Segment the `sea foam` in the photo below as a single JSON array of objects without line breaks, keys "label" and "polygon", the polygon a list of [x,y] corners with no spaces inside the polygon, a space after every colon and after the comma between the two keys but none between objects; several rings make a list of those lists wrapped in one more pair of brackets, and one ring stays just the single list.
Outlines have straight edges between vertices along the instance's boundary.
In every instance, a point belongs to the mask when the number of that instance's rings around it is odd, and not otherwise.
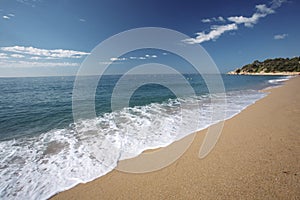
[{"label": "sea foam", "polygon": [[[224,98],[224,95],[205,95],[186,98],[170,99],[162,103],[153,103],[143,106],[129,107],[103,115],[94,119],[84,120],[71,124],[66,129],[55,129],[37,136],[26,137],[0,142],[0,167],[1,171],[0,194],[0,199],[46,199],[59,192],[70,188],[80,183],[85,183],[104,175],[116,167],[119,160],[135,157],[145,150],[166,146],[196,131],[206,128],[211,125],[234,116],[259,99],[263,98],[267,94],[252,90],[226,92],[226,104],[216,105],[225,110],[225,115],[212,121],[213,106],[212,99]],[[184,124],[180,123],[183,115],[185,115],[187,120]],[[182,113],[182,106],[188,108]],[[195,113],[201,113],[196,117]]]},{"label": "sea foam", "polygon": [[269,80],[268,82],[272,84],[281,84],[281,83],[286,81],[293,77],[294,76],[287,76],[283,78],[273,79]]}]

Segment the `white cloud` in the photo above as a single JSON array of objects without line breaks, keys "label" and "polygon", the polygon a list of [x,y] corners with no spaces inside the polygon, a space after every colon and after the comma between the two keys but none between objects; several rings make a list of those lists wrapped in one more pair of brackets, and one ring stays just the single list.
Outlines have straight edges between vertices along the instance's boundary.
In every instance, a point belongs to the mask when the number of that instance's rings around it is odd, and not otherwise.
[{"label": "white cloud", "polygon": [[119,58],[115,57],[110,58],[110,61],[102,61],[98,63],[100,64],[122,64],[121,60],[122,61],[131,60],[144,60],[153,58],[157,58],[157,55],[153,55],[155,54],[151,55],[147,54],[145,56],[135,57],[137,56],[133,56],[127,57],[129,58],[123,57]]},{"label": "white cloud", "polygon": [[130,59],[131,60],[142,60],[154,58],[157,58],[157,55],[153,54],[151,55],[147,54],[144,56],[138,56],[140,57],[135,56],[131,56],[128,58],[112,58],[109,60],[114,61],[122,61]]},{"label": "white cloud", "polygon": [[256,5],[256,11],[251,17],[239,16],[227,17],[228,20],[237,24],[243,24],[247,27],[252,27],[256,24],[257,24],[260,18],[263,18],[270,14],[271,14],[275,13],[275,9],[281,6],[282,4],[283,3],[287,1],[285,0],[274,0],[273,2],[272,0],[270,7],[269,7],[264,4]]},{"label": "white cloud", "polygon": [[42,56],[52,58],[80,58],[86,55],[89,55],[89,53],[71,50],[55,49],[54,50],[40,49],[33,47],[15,46],[11,47],[1,47],[1,50],[4,51],[22,54],[26,54],[36,56]]},{"label": "white cloud", "polygon": [[274,35],[274,39],[276,40],[280,40],[284,39],[289,35],[287,34],[277,34],[279,35]]},{"label": "white cloud", "polygon": [[[0,68],[21,68],[44,67],[75,67],[80,65],[76,62],[49,62],[48,60],[52,59],[79,58],[85,55],[88,55],[89,53],[71,50],[55,49],[54,50],[40,49],[32,47],[12,46],[14,47],[0,47],[1,52],[0,53]],[[17,58],[19,59],[12,59]]]},{"label": "white cloud", "polygon": [[[211,31],[207,33],[203,32],[198,32],[196,38],[192,38],[184,40],[185,43],[192,44],[201,43],[207,41],[214,40],[221,36],[225,32],[238,29],[238,24],[244,24],[244,26],[248,27],[252,27],[256,24],[257,24],[260,18],[264,18],[268,15],[275,13],[275,9],[279,8],[282,4],[283,3],[287,1],[288,0],[272,0],[274,1],[270,2],[270,6],[264,5],[266,4],[260,4],[255,6],[256,11],[253,13],[251,17],[239,16],[232,16],[227,18],[230,22],[234,22],[233,23],[220,26],[213,26],[211,27]],[[224,22],[226,21],[223,17],[219,16],[221,17],[206,19],[202,19],[202,22],[206,23],[215,22]],[[277,38],[281,39],[282,38],[278,36]]]},{"label": "white cloud", "polygon": [[201,32],[197,33],[197,37],[195,38],[191,38],[183,41],[189,44],[193,44],[200,43],[211,40],[215,40],[216,39],[225,32],[233,30],[237,30],[238,28],[236,24],[234,23],[225,25],[217,26],[212,26],[211,29],[212,29],[209,33]]},{"label": "white cloud", "polygon": [[10,13],[6,15],[1,16],[3,17],[1,18],[8,20],[15,16],[14,14]]},{"label": "white cloud", "polygon": [[121,62],[115,62],[107,61],[103,61],[98,63],[101,65],[108,65],[115,64],[113,65],[117,64],[121,64]]},{"label": "white cloud", "polygon": [[33,56],[35,57],[31,57],[28,59],[33,60],[41,60],[42,58],[43,57]]},{"label": "white cloud", "polygon": [[40,62],[32,61],[34,62],[28,61],[9,61],[5,60],[7,61],[0,61],[0,68],[24,68],[41,67],[65,67],[70,66],[74,67],[75,66],[79,66],[79,64],[78,63],[64,62]]},{"label": "white cloud", "polygon": [[261,5],[256,5],[256,8],[258,12],[266,14],[273,14],[275,12],[272,8],[268,8],[265,4],[259,4]]},{"label": "white cloud", "polygon": [[24,58],[26,56],[19,54],[11,54],[10,56],[14,58]]},{"label": "white cloud", "polygon": [[273,0],[271,3],[271,7],[274,9],[278,8],[284,3],[288,1],[286,0]]},{"label": "white cloud", "polygon": [[215,17],[208,19],[210,18],[204,19],[200,20],[204,23],[219,22],[225,22],[226,20],[221,16],[217,17]]},{"label": "white cloud", "polygon": [[81,18],[81,19],[78,20],[81,22],[86,22],[86,20]]},{"label": "white cloud", "polygon": [[44,57],[35,56],[28,58],[31,60],[44,60],[42,59],[46,60],[50,60],[57,59],[59,58],[51,57]]},{"label": "white cloud", "polygon": [[209,23],[213,21],[210,19],[202,19],[201,21],[204,23]]},{"label": "white cloud", "polygon": [[113,58],[115,57],[109,59],[112,61],[124,61],[128,59],[123,57],[124,58]]},{"label": "white cloud", "polygon": [[112,64],[112,62],[99,62],[100,65],[107,65]]},{"label": "white cloud", "polygon": [[[153,55],[155,54],[151,55],[147,54],[146,56],[145,54],[145,58],[157,58],[157,55]],[[142,58],[143,60],[143,57]]]},{"label": "white cloud", "polygon": [[216,19],[218,20],[216,21],[225,22],[225,19],[221,16],[220,16]]},{"label": "white cloud", "polygon": [[261,15],[256,13],[254,14],[250,18],[241,16],[229,17],[228,20],[236,23],[237,24],[242,24],[242,23],[247,27],[253,27],[253,25],[257,23],[259,19],[260,18],[264,16]]},{"label": "white cloud", "polygon": [[[44,59],[50,60],[51,59],[59,59],[55,57],[44,57]],[[75,57],[78,58],[80,57]]]}]

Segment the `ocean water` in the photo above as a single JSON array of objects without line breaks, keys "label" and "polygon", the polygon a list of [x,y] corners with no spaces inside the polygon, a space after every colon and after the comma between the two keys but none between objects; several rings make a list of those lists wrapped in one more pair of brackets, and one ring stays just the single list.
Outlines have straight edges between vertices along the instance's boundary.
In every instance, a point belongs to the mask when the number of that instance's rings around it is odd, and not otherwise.
[{"label": "ocean water", "polygon": [[[74,123],[72,111],[72,94],[75,77],[4,78],[0,78],[0,199],[46,199],[59,192],[70,188],[78,184],[87,182],[104,175],[115,168],[119,160],[135,157],[145,150],[165,146],[195,131],[203,129],[221,120],[231,118],[253,103],[267,95],[259,90],[269,87],[273,87],[281,84],[289,78],[280,76],[246,76],[222,75],[226,92],[226,105],[219,105],[225,108],[225,115],[217,119],[212,120],[213,103],[212,99],[224,98],[223,94],[210,94],[201,76],[192,74],[183,75],[195,91],[196,95],[181,94],[176,96],[166,87],[156,84],[148,84],[137,89],[130,98],[129,105],[112,111],[111,106],[111,95],[121,75],[109,75],[103,76],[99,83],[96,91],[95,102],[96,118],[82,119]],[[157,78],[161,80],[173,80],[172,75],[132,75],[131,80],[123,83],[128,86],[138,79],[151,80]],[[182,126],[178,123],[182,116],[181,107],[187,108],[184,114],[188,116],[186,125]],[[175,79],[171,85],[180,91],[184,91],[184,86]],[[90,81],[95,77],[85,77]],[[199,117],[195,117],[195,113],[200,113]],[[123,90],[125,96],[127,91]]]}]

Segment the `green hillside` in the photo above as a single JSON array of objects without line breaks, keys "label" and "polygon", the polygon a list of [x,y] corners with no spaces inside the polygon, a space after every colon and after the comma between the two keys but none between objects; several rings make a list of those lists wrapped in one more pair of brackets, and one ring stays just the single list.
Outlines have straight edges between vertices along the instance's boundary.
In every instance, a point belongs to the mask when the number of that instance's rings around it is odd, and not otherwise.
[{"label": "green hillside", "polygon": [[234,72],[238,74],[241,73],[260,73],[262,72],[267,73],[286,72],[300,72],[300,57],[295,57],[293,58],[282,58],[268,59],[262,62],[261,62],[257,60],[250,64],[245,65],[241,68],[235,70]]}]

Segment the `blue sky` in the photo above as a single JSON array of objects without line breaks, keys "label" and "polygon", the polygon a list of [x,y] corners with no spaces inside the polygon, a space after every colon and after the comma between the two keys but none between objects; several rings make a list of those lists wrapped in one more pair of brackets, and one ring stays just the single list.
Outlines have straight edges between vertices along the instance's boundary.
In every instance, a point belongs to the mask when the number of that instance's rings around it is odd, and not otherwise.
[{"label": "blue sky", "polygon": [[[129,0],[125,1],[107,0],[92,1],[68,0],[1,0],[0,8],[0,76],[38,76],[61,75],[75,75],[80,64],[93,48],[102,41],[115,34],[129,29],[149,26],[173,29],[188,35],[193,39],[184,42],[188,44],[201,44],[214,60],[222,73],[255,61],[278,57],[292,57],[300,55],[300,28],[298,24],[300,17],[300,2],[296,0],[253,0],[249,1],[227,0],[188,0],[184,1],[164,0]],[[137,52],[141,62],[147,62],[151,61],[160,62],[160,59],[173,59],[172,54],[167,55],[153,52]],[[122,59],[118,63],[122,65]]]}]

